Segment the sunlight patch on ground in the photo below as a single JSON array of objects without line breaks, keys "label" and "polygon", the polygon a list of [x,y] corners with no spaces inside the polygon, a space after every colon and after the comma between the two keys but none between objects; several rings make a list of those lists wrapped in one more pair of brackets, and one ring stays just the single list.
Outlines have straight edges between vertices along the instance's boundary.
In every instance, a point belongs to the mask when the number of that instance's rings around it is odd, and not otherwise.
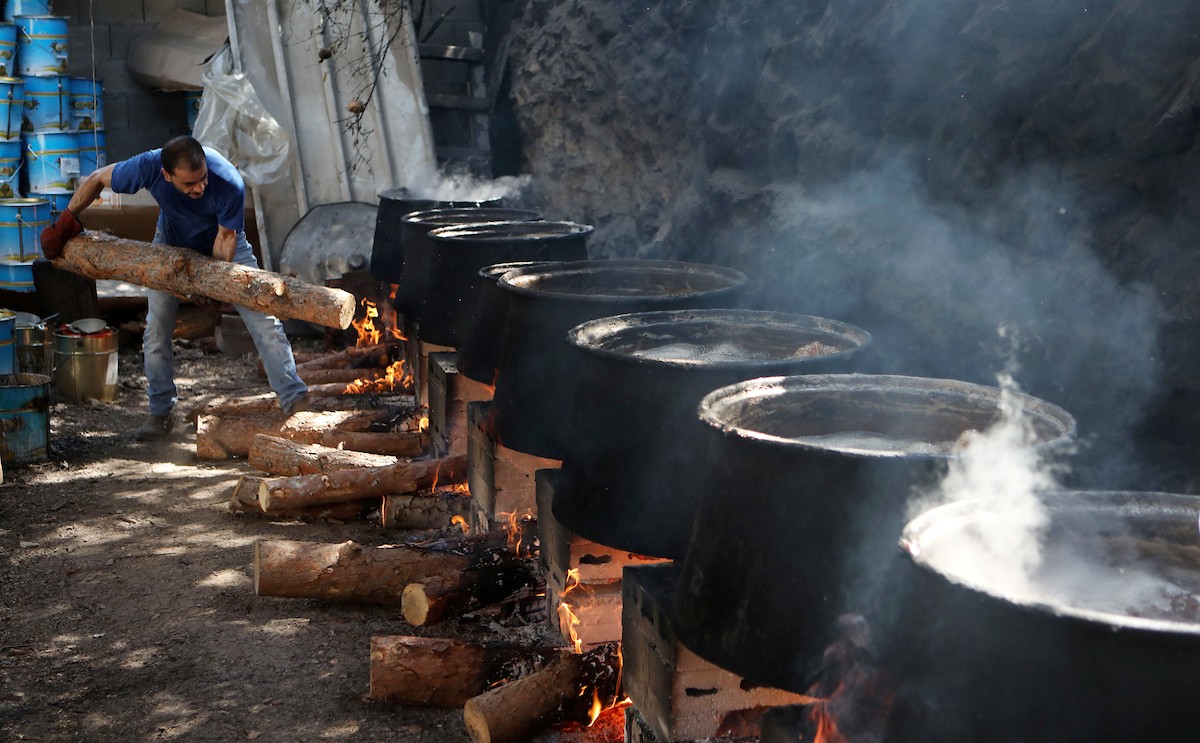
[{"label": "sunlight patch on ground", "polygon": [[309,629],[310,621],[306,618],[288,618],[284,619],[274,619],[264,623],[255,629],[266,634],[284,637],[297,635]]},{"label": "sunlight patch on ground", "polygon": [[159,653],[158,648],[142,648],[130,652],[120,664],[120,667],[127,670],[137,670],[142,668],[154,661]]},{"label": "sunlight patch on ground", "polygon": [[205,578],[195,583],[196,587],[211,588],[233,588],[251,586],[252,583],[249,577],[243,571],[234,569],[224,569],[213,572]]},{"label": "sunlight patch on ground", "polygon": [[332,739],[344,738],[357,735],[360,729],[360,725],[355,722],[347,722],[326,728],[321,734],[321,738]]}]

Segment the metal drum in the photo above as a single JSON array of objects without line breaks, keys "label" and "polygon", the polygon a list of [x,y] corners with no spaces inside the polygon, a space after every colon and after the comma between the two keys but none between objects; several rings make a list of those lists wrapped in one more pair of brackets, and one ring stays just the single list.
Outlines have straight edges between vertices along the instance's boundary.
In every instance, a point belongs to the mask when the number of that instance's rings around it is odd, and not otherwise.
[{"label": "metal drum", "polygon": [[69,93],[71,124],[71,130],[82,132],[104,129],[102,109],[103,82],[87,77],[70,77],[69,82]]},{"label": "metal drum", "polygon": [[49,328],[45,323],[23,321],[22,317],[18,315],[15,327],[15,364],[17,372],[50,375],[53,367],[52,350]]},{"label": "metal drum", "polygon": [[43,460],[48,457],[50,436],[48,418],[50,377],[42,374],[19,373],[0,377],[0,459],[5,465]]},{"label": "metal drum", "polygon": [[79,177],[82,178],[103,167],[108,163],[105,151],[106,141],[105,131],[80,131],[77,136],[79,145]]},{"label": "metal drum", "polygon": [[26,262],[41,257],[40,246],[40,234],[43,229],[50,225],[52,220],[50,202],[41,198],[16,198],[12,199],[0,199],[0,260]]},{"label": "metal drum", "polygon": [[189,90],[185,92],[185,97],[187,120],[189,131],[194,129],[201,108],[203,91],[201,90]]},{"label": "metal drum", "polygon": [[16,55],[17,27],[9,21],[9,23],[0,24],[0,76],[7,77],[16,75]]},{"label": "metal drum", "polygon": [[5,309],[0,309],[0,374],[11,374],[16,371],[14,339],[16,312]]},{"label": "metal drum", "polygon": [[33,293],[36,289],[33,276],[33,260],[23,261],[0,260],[0,289],[8,291],[23,293]]},{"label": "metal drum", "polygon": [[62,211],[67,208],[73,193],[40,193],[30,192],[27,198],[44,200],[49,203],[49,219],[50,223],[54,223]]},{"label": "metal drum", "polygon": [[64,327],[54,333],[54,385],[59,394],[68,400],[78,402],[96,401],[109,402],[116,398],[118,375],[117,334],[112,328],[106,328],[96,333],[81,334]]},{"label": "metal drum", "polygon": [[16,76],[0,77],[0,141],[20,141],[23,125],[25,104],[24,97],[24,81]]},{"label": "metal drum", "polygon": [[5,199],[19,198],[21,194],[20,189],[20,174],[23,163],[23,146],[21,141],[18,139],[10,141],[0,141],[0,198]]},{"label": "metal drum", "polygon": [[80,155],[78,135],[72,132],[37,132],[25,135],[29,191],[40,193],[69,193],[75,190],[80,170]]},{"label": "metal drum", "polygon": [[12,23],[16,16],[43,16],[51,14],[51,0],[5,0],[4,5],[4,12],[3,17],[6,22]]},{"label": "metal drum", "polygon": [[70,88],[70,79],[64,76],[25,76],[21,78],[24,84],[24,101],[22,129],[26,134],[34,132],[63,132],[70,131],[72,126]]},{"label": "metal drum", "polygon": [[29,76],[46,76],[66,74],[68,67],[68,18],[46,15],[14,16],[18,28],[17,39],[17,65],[19,74]]}]

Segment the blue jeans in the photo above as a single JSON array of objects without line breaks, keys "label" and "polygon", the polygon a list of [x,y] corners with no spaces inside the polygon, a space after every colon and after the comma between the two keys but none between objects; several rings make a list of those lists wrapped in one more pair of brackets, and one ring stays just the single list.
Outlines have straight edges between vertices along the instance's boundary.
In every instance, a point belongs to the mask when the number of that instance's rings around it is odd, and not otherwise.
[{"label": "blue jeans", "polygon": [[[174,377],[172,343],[176,314],[181,300],[166,292],[150,290],[145,332],[143,338],[144,369],[148,384],[147,391],[150,415],[165,417],[173,410],[178,398]],[[297,374],[291,347],[280,321],[273,317],[237,305],[237,310],[251,336],[265,368],[270,386],[277,396],[281,408],[286,409],[307,392],[307,387]],[[233,262],[257,268],[257,262],[250,245],[244,235],[240,233]],[[155,232],[154,243],[163,243],[161,235]]]}]

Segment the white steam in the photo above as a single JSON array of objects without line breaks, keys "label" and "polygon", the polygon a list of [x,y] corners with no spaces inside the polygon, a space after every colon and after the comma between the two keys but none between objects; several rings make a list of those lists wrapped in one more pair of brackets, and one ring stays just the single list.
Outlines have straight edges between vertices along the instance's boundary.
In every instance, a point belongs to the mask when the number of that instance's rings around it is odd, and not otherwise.
[{"label": "white steam", "polygon": [[938,556],[931,556],[941,568],[964,582],[992,587],[1009,594],[1029,592],[1033,575],[1042,564],[1042,539],[1050,519],[1038,495],[1056,488],[1059,465],[1045,459],[1036,446],[1038,439],[1030,419],[1018,397],[1019,389],[1010,371],[997,376],[1001,392],[999,400],[1000,417],[987,431],[964,437],[961,456],[951,460],[947,474],[934,490],[910,504],[910,516],[937,505],[982,498],[992,499],[996,504],[986,520],[937,541]]},{"label": "white steam", "polygon": [[414,185],[410,189],[415,198],[439,201],[475,201],[482,202],[505,198],[513,198],[525,191],[531,182],[530,176],[507,176],[492,180],[482,180],[469,175],[443,175],[430,183]]}]

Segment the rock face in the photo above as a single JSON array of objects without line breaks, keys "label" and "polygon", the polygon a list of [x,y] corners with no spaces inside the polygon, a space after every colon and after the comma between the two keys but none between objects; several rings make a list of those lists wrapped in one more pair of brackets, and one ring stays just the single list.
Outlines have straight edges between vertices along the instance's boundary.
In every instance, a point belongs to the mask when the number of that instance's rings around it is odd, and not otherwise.
[{"label": "rock face", "polygon": [[[1190,372],[1198,359],[1182,353],[1199,319],[1200,151],[1197,147],[1200,78],[1200,4],[1126,0],[1067,3],[1021,0],[975,3],[946,0],[690,0],[638,5],[614,0],[527,0],[513,28],[512,87],[525,155],[524,171],[534,175],[541,207],[550,215],[597,225],[590,251],[596,256],[688,259],[732,265],[750,274],[755,306],[829,316],[860,324],[876,335],[875,370],[991,382],[1008,367],[1024,389],[1068,407],[1080,420],[1081,435],[1122,438],[1166,388],[1196,390]],[[1163,347],[1155,340],[1164,327],[1184,338]]]}]

